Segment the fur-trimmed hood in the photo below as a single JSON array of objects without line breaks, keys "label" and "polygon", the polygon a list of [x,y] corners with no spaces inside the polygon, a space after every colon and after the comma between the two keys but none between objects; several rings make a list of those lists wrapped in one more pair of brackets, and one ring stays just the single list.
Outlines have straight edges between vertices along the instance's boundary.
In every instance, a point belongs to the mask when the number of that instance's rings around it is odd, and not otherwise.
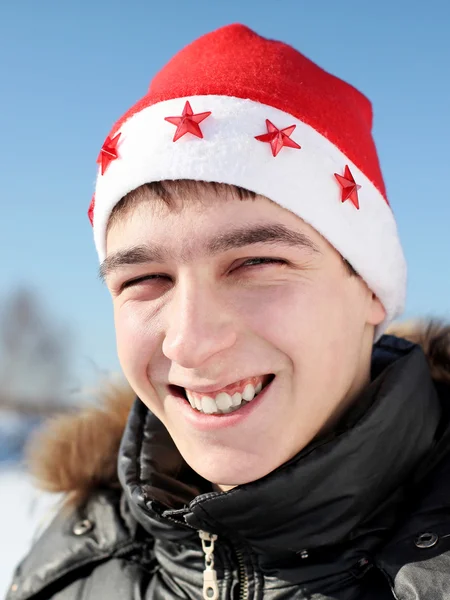
[{"label": "fur-trimmed hood", "polygon": [[[56,416],[50,419],[40,431],[34,435],[28,446],[27,453],[28,468],[37,486],[46,491],[64,493],[68,503],[80,504],[95,489],[101,487],[119,487],[117,475],[117,456],[123,433],[135,395],[131,388],[125,386],[117,387],[111,386],[103,392],[98,405],[91,406],[70,414]],[[432,378],[437,381],[450,385],[450,326],[436,321],[399,323],[392,326],[387,333],[421,345],[428,359]]]}]

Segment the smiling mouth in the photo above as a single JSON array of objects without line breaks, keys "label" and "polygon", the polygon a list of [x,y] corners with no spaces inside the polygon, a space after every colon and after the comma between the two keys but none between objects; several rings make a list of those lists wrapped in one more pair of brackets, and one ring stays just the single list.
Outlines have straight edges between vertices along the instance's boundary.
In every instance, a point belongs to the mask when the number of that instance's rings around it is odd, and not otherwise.
[{"label": "smiling mouth", "polygon": [[[195,394],[188,392],[185,388],[173,385],[169,386],[172,394],[177,397],[183,399],[190,404],[191,408],[196,411],[208,415],[215,415],[219,416],[235,412],[248,404],[258,397],[258,396],[275,378],[275,374],[270,374],[264,377],[263,381],[256,384],[248,383],[242,391],[231,394],[223,392],[214,395],[202,394]],[[259,378],[254,378],[255,382]]]}]

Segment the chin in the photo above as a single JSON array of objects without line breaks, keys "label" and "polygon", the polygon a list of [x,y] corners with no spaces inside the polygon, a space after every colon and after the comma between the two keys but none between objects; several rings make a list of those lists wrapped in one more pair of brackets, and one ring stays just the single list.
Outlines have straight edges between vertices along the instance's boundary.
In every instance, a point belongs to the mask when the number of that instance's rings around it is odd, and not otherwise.
[{"label": "chin", "polygon": [[240,453],[232,452],[227,452],[222,449],[219,457],[215,452],[206,459],[197,455],[188,455],[184,456],[185,460],[193,470],[206,480],[217,485],[222,486],[233,487],[246,484],[257,480],[263,477],[278,467],[279,465],[274,463],[272,456],[270,461],[266,461],[261,457],[253,455],[245,457]]}]

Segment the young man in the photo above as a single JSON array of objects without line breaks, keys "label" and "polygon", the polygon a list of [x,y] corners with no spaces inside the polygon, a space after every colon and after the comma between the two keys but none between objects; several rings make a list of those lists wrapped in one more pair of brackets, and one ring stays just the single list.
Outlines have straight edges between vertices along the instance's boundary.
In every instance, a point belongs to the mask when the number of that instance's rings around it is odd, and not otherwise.
[{"label": "young man", "polygon": [[137,398],[111,396],[105,408],[55,421],[33,450],[36,472],[45,488],[69,492],[67,503],[17,571],[8,599],[266,599],[450,599],[450,517],[449,330],[430,329],[422,340],[429,351],[429,362],[420,345],[382,333],[403,308],[406,276],[405,263],[371,135],[371,103],[354,88],[327,73],[287,45],[262,38],[242,25],[233,25],[204,36],[180,52],[153,80],[147,95],[116,124],[100,150],[97,186],[90,213],[103,276],[113,299],[118,350],[123,371]]}]

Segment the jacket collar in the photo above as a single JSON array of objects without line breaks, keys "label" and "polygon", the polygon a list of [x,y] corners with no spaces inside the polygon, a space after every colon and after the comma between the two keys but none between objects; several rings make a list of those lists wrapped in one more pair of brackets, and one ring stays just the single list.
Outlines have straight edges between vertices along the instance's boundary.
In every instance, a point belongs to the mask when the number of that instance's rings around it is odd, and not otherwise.
[{"label": "jacket collar", "polygon": [[161,422],[138,399],[132,409],[119,453],[119,477],[133,515],[152,536],[173,540],[192,536],[192,529],[203,529],[249,545],[258,553],[279,557],[292,553],[341,546],[353,539],[360,550],[369,550],[379,543],[395,523],[415,476],[432,452],[441,415],[441,408],[424,353],[420,347],[395,337],[385,336],[374,346],[371,382],[333,435],[310,444],[292,459],[264,478],[223,493],[213,491],[210,484],[194,473],[182,458]]}]

